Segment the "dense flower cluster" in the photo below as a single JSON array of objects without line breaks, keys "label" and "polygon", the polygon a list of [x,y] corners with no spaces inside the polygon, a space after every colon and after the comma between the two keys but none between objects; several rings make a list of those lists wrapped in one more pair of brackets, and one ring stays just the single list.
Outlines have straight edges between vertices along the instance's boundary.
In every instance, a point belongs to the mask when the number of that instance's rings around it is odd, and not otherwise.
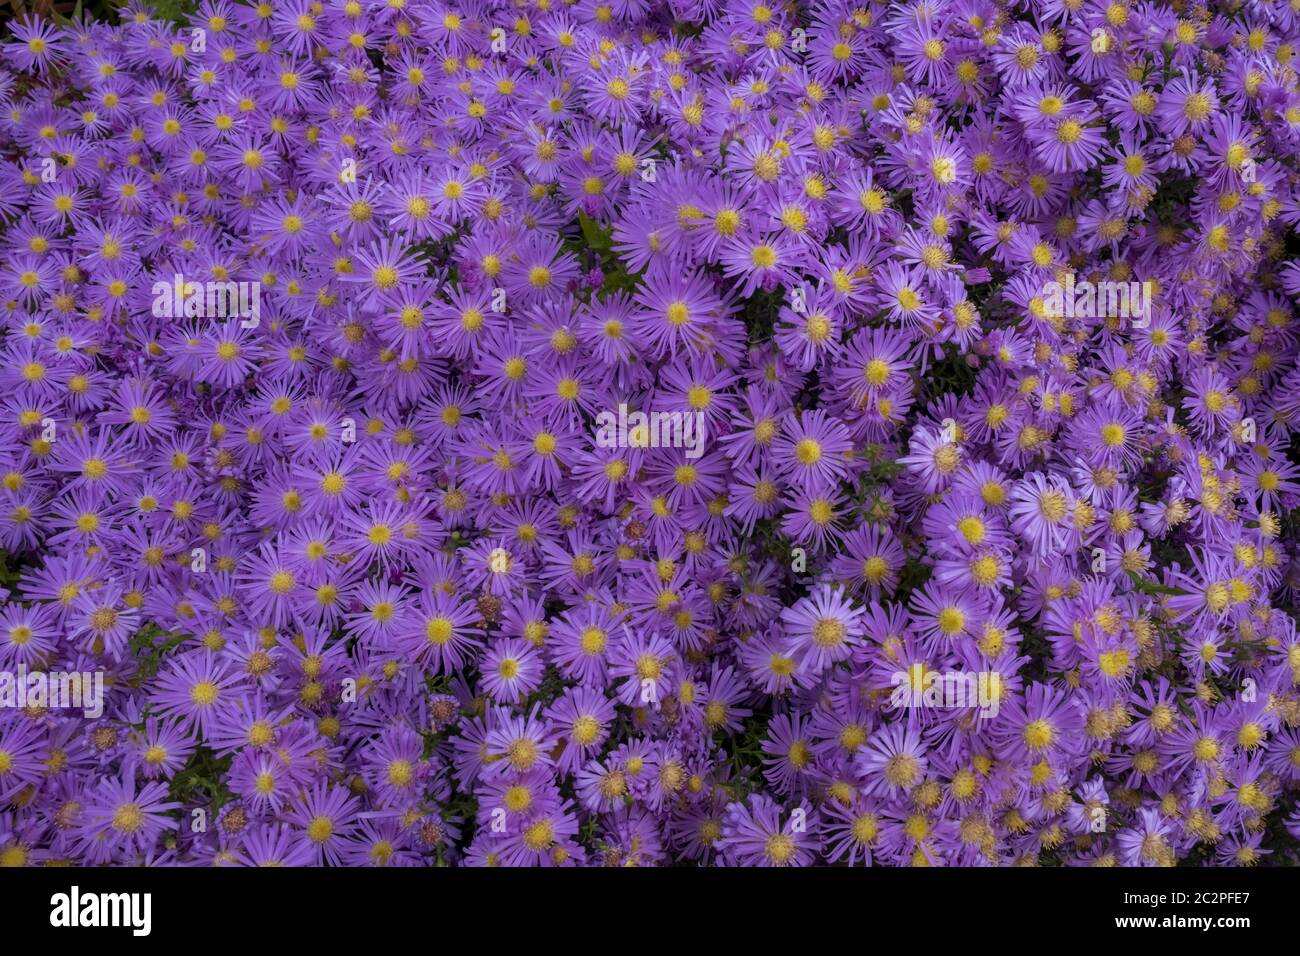
[{"label": "dense flower cluster", "polygon": [[[132,0],[117,22],[18,20],[0,47],[0,549],[0,864],[486,864],[969,865],[1295,862],[1300,826],[1300,643],[1295,624],[1300,380],[1295,309],[1300,10],[1294,0],[1195,5],[1182,0],[821,0],[804,6],[759,0],[205,0],[179,24]],[[55,697],[70,673],[103,699]]]}]

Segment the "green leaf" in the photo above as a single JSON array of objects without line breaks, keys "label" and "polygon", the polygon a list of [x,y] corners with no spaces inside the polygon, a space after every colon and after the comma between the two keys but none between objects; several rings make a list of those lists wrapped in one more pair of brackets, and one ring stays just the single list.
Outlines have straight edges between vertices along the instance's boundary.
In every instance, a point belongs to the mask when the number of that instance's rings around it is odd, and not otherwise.
[{"label": "green leaf", "polygon": [[579,218],[584,239],[593,251],[602,252],[609,251],[612,247],[612,231],[606,232],[592,219],[580,210]]}]

